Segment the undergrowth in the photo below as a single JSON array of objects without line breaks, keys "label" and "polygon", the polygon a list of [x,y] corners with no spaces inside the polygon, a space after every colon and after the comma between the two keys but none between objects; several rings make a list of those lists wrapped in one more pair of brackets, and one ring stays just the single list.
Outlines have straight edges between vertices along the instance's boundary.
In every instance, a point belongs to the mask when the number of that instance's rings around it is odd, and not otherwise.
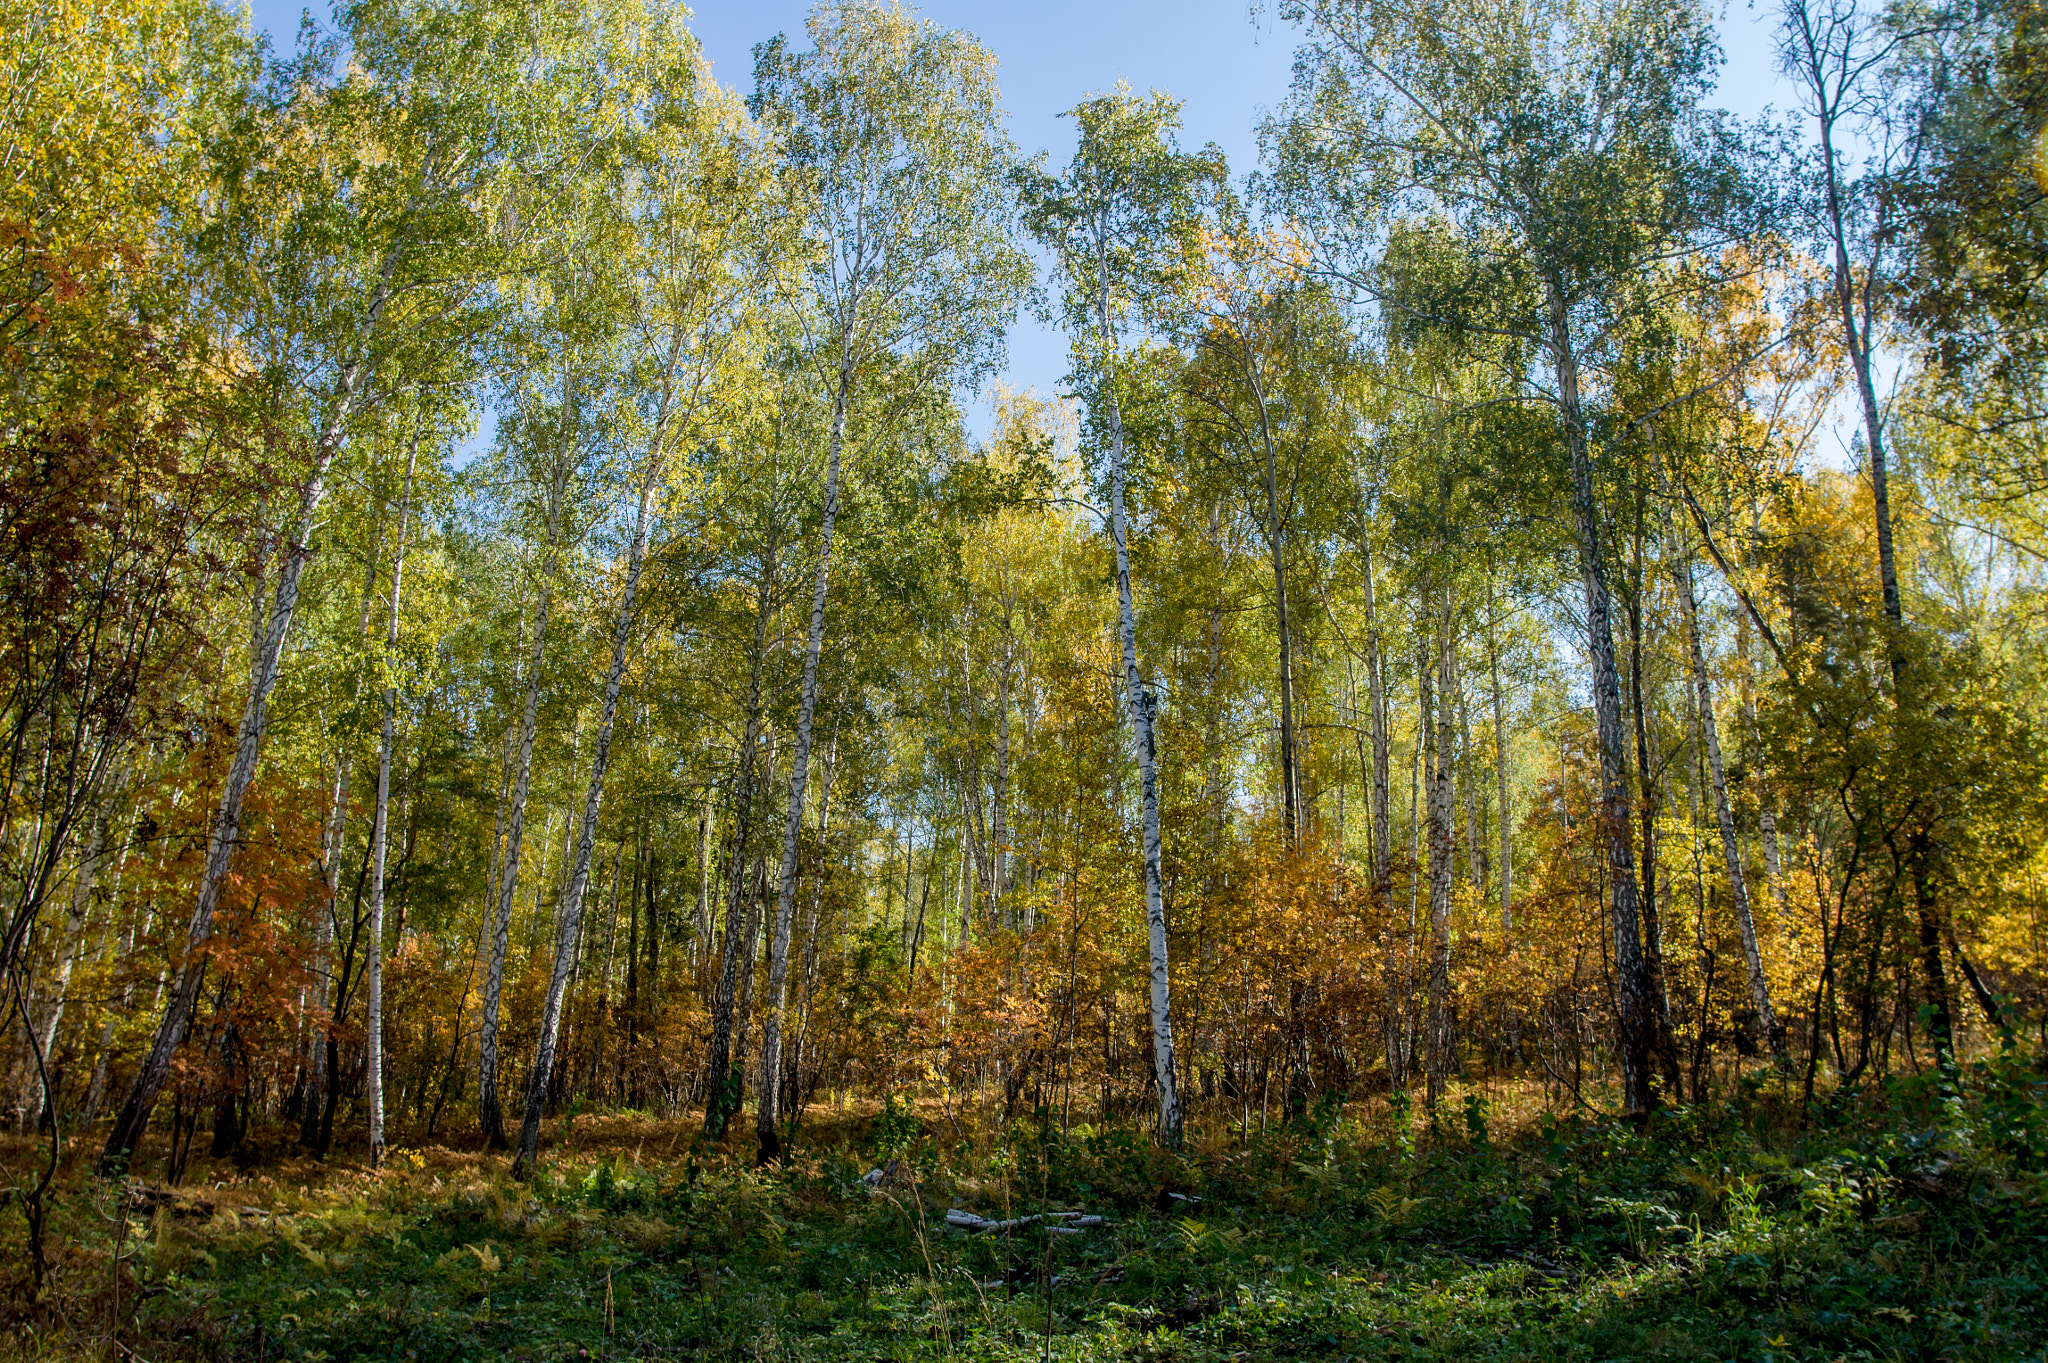
[{"label": "undergrowth", "polygon": [[[1764,1073],[1712,1108],[1667,1109],[1639,1124],[1590,1113],[1503,1130],[1476,1092],[1427,1119],[1398,1102],[1327,1099],[1283,1128],[1169,1154],[1138,1130],[1059,1126],[1046,1114],[961,1140],[899,1104],[771,1175],[681,1141],[670,1158],[616,1148],[593,1160],[559,1152],[533,1183],[512,1182],[498,1161],[439,1149],[400,1151],[380,1174],[284,1164],[229,1185],[173,1195],[75,1176],[59,1206],[57,1269],[44,1299],[20,1304],[8,1347],[21,1356],[258,1359],[1134,1359],[2019,1359],[2048,1357],[2048,1122],[2040,1067],[2008,1050],[1954,1079],[1932,1075],[1837,1093],[1799,1114]],[[990,1235],[947,1228],[952,1207],[1000,1220],[1065,1209],[1104,1215],[1105,1225],[1062,1236],[1035,1222]]]}]

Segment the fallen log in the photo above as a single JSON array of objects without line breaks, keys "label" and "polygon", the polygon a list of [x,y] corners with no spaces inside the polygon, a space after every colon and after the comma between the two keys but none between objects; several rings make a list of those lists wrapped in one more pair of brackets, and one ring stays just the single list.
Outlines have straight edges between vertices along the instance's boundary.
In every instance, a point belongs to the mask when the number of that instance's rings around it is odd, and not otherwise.
[{"label": "fallen log", "polygon": [[1071,1212],[1057,1212],[1029,1215],[1001,1220],[991,1220],[955,1207],[946,1213],[945,1222],[951,1227],[972,1233],[1009,1232],[1043,1221],[1049,1223],[1048,1230],[1058,1234],[1077,1234],[1104,1224],[1103,1216]]}]

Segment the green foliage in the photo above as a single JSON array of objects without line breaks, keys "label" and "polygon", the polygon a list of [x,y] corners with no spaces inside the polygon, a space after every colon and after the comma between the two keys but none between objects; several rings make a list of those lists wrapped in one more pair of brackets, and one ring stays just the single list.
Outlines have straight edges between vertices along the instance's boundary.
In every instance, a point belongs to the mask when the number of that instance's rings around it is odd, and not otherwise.
[{"label": "green foliage", "polygon": [[[1899,1081],[1844,1095],[1802,1130],[1789,1126],[1769,1081],[1714,1109],[1670,1109],[1641,1124],[1588,1114],[1490,1138],[1485,1099],[1465,1102],[1467,1141],[1395,1142],[1396,1104],[1332,1121],[1338,1111],[1201,1155],[1173,1156],[1135,1129],[1060,1126],[1050,1112],[943,1153],[910,1107],[891,1099],[869,1127],[865,1149],[916,1166],[915,1182],[872,1193],[843,1158],[777,1179],[719,1168],[660,1169],[614,1155],[522,1185],[454,1167],[439,1152],[397,1157],[418,1172],[368,1185],[348,1180],[260,1215],[220,1211],[202,1225],[165,1214],[127,1234],[141,1293],[135,1326],[171,1357],[369,1358],[753,1357],[942,1356],[1091,1358],[1261,1358],[1393,1352],[1409,1358],[2017,1358],[2048,1344],[2048,1175],[2041,1156],[2044,1073],[2011,1046],[1950,1085],[1937,1079]],[[996,1218],[1053,1210],[1090,1210],[1109,1221],[1081,1235],[1047,1235],[1039,1223],[978,1237],[940,1229],[948,1203]]]}]

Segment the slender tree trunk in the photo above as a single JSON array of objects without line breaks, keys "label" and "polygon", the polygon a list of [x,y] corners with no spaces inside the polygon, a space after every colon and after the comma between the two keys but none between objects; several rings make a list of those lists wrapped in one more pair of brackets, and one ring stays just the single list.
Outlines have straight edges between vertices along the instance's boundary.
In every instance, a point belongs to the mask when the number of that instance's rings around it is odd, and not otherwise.
[{"label": "slender tree trunk", "polygon": [[1641,907],[1645,958],[1653,1007],[1653,1049],[1671,1094],[1683,1101],[1682,1074],[1677,1054],[1664,963],[1662,905],[1658,877],[1661,868],[1658,829],[1664,794],[1664,775],[1644,694],[1642,609],[1644,588],[1643,563],[1645,505],[1638,495],[1632,589],[1627,601],[1630,657],[1629,683],[1638,779],[1641,793],[1642,898]]},{"label": "slender tree trunk", "polygon": [[582,904],[587,887],[619,699],[637,605],[637,592],[651,526],[653,497],[663,471],[664,411],[656,421],[642,476],[625,576],[614,620],[611,656],[599,716],[592,768],[571,870],[558,907],[553,964],[542,1015],[535,1064],[528,1077],[526,1101],[514,1171],[517,1176],[531,1173],[537,1159],[540,1126],[553,1067],[569,974],[578,953]]},{"label": "slender tree trunk", "polygon": [[997,740],[995,768],[991,793],[991,861],[990,916],[996,917],[1008,888],[1009,859],[1007,853],[1009,837],[1007,818],[1011,756],[1010,713],[1013,658],[1011,633],[1012,616],[1010,604],[1006,601],[1003,622],[1003,643],[997,698]]},{"label": "slender tree trunk", "polygon": [[385,1151],[385,1117],[383,1015],[383,946],[386,862],[391,763],[394,746],[397,688],[391,673],[398,643],[402,583],[413,483],[420,433],[417,426],[409,446],[395,545],[383,663],[386,677],[382,700],[382,720],[378,775],[372,830],[372,859],[366,975],[366,1087],[371,1167],[381,1167]]},{"label": "slender tree trunk", "polygon": [[843,443],[856,375],[850,336],[843,341],[828,452],[819,556],[815,575],[800,698],[770,952],[767,1013],[764,1021],[757,1107],[758,1160],[765,1163],[779,1157],[778,1112],[781,1043],[786,1003],[789,942],[793,925],[801,825],[807,789],[817,694],[817,675],[824,631],[836,516],[839,504]]},{"label": "slender tree trunk", "polygon": [[[255,773],[267,724],[270,699],[281,674],[285,641],[298,604],[299,586],[328,478],[371,363],[365,346],[342,367],[333,408],[314,445],[314,456],[301,492],[290,541],[284,552],[262,640],[252,665],[249,691],[237,731],[236,750],[208,836],[207,850],[183,950],[154,1039],[106,1139],[98,1165],[110,1177],[124,1171],[143,1134],[189,1023],[207,961],[215,912],[242,835],[243,803]],[[385,255],[380,277],[364,314],[363,335],[375,334],[386,305],[398,259],[395,249]]]},{"label": "slender tree trunk", "polygon": [[[1829,81],[1822,56],[1813,45],[1811,27],[1807,27],[1807,78],[1822,110],[1818,121],[1825,181],[1825,205],[1832,256],[1832,279],[1836,305],[1862,416],[1871,472],[1883,608],[1887,621],[1895,630],[1902,625],[1902,604],[1896,568],[1882,414],[1876,398],[1871,370],[1869,317],[1859,318],[1856,281],[1848,253],[1848,234],[1833,136],[1838,114],[1826,91]],[[1895,683],[1903,663],[1896,639],[1888,647]]]},{"label": "slender tree trunk", "polygon": [[629,1106],[637,1106],[637,1069],[633,1080],[629,1082],[628,1069],[636,1056],[642,1020],[640,981],[641,968],[639,947],[641,887],[646,853],[644,823],[635,830],[635,858],[627,900],[628,933],[625,990],[625,1040],[619,1059],[617,1088],[622,1102]]},{"label": "slender tree trunk", "polygon": [[[480,915],[478,946],[473,965],[487,971],[495,934],[495,919],[505,866],[505,825],[511,790],[512,765],[517,734],[516,725],[508,718],[499,770],[499,782],[496,794],[491,840],[491,858]],[[458,1074],[452,1069],[443,1082],[433,1118],[429,1121],[429,1136],[437,1123],[440,1111],[456,1088]],[[522,611],[515,637],[514,658],[524,658],[524,619]],[[459,1065],[465,1038],[458,1038],[451,1052],[451,1066]]]},{"label": "slender tree trunk", "polygon": [[[825,841],[829,835],[836,738],[827,747],[820,761],[820,790],[818,824],[819,862],[805,928],[804,966],[800,991],[800,1017],[795,1045],[783,1068],[788,1072],[787,1095],[793,1107],[786,1120],[792,1128],[800,1121],[803,1089],[800,1080],[817,972],[825,880],[829,862]],[[916,963],[914,956],[910,964],[914,979]],[[936,855],[936,840],[934,836],[934,859]],[[929,890],[929,869],[928,865],[927,894]]]},{"label": "slender tree trunk", "polygon": [[1601,770],[1600,835],[1604,845],[1613,941],[1624,1105],[1629,1112],[1645,1112],[1657,1102],[1651,1080],[1655,1029],[1653,993],[1641,937],[1632,838],[1628,766],[1629,743],[1623,720],[1593,462],[1582,412],[1577,363],[1564,296],[1555,275],[1545,278],[1550,357],[1556,381],[1561,420],[1570,457],[1575,538],[1587,610],[1587,629],[1597,742]]},{"label": "slender tree trunk", "polygon": [[[1904,715],[1918,707],[1918,697],[1909,694],[1906,657],[1903,651],[1903,607],[1897,571],[1882,413],[1875,394],[1870,355],[1873,322],[1868,303],[1876,281],[1866,280],[1862,307],[1848,253],[1849,234],[1834,143],[1834,130],[1841,113],[1842,83],[1829,68],[1830,54],[1823,49],[1811,17],[1799,11],[1802,75],[1816,101],[1824,172],[1825,205],[1832,256],[1834,295],[1861,411],[1870,469],[1883,610],[1888,628],[1887,648],[1895,707]],[[1911,836],[1910,847],[1926,989],[1932,1009],[1932,1039],[1944,1064],[1953,1064],[1949,994],[1939,943],[1947,927],[1947,917],[1935,893],[1930,859],[1936,854],[1931,834],[1922,829]]]},{"label": "slender tree trunk", "polygon": [[[735,1080],[731,1090],[737,1096],[745,1093],[744,1083],[753,1019],[753,995],[761,959],[762,933],[770,892],[767,855],[764,848],[757,856],[751,873],[744,939],[735,997],[732,1063]],[[763,786],[772,789],[775,760],[775,733],[771,730],[767,738],[764,766],[769,778]]]},{"label": "slender tree trunk", "polygon": [[[1227,817],[1227,803],[1222,772],[1223,741],[1221,731],[1223,704],[1221,694],[1223,610],[1219,604],[1212,604],[1206,614],[1205,640],[1206,644],[1204,714],[1205,782],[1203,801],[1208,823],[1209,855],[1219,856]],[[1226,559],[1221,533],[1221,497],[1210,503],[1207,545],[1220,563]],[[1218,885],[1213,869],[1208,887],[1212,895]]]},{"label": "slender tree trunk", "polygon": [[707,783],[701,798],[698,822],[698,864],[699,878],[695,906],[692,964],[699,972],[710,952],[711,934],[710,930],[712,878],[711,858],[713,817],[711,788]]},{"label": "slender tree trunk", "polygon": [[1462,668],[1454,651],[1452,676],[1455,686],[1458,748],[1457,785],[1467,831],[1467,868],[1474,890],[1482,901],[1486,895],[1490,870],[1478,813],[1481,799],[1475,788],[1477,779],[1477,760],[1473,750],[1469,699],[1463,688]]},{"label": "slender tree trunk", "polygon": [[1789,915],[1789,894],[1782,868],[1778,829],[1768,794],[1757,771],[1761,745],[1755,704],[1749,647],[1751,622],[1746,611],[1737,611],[1736,616],[1736,643],[1739,672],[1741,713],[1743,721],[1743,741],[1751,755],[1751,779],[1758,782],[1758,829],[1763,852],[1767,887],[1776,904],[1781,921]]},{"label": "slender tree trunk", "polygon": [[1500,657],[1492,575],[1488,573],[1488,660],[1493,720],[1499,827],[1499,859],[1497,880],[1504,947],[1512,931],[1513,833],[1506,710],[1500,676]]},{"label": "slender tree trunk", "polygon": [[956,880],[957,884],[956,900],[960,921],[958,949],[965,949],[971,941],[971,901],[968,889],[969,863],[969,853],[966,846],[968,831],[965,796],[963,792],[961,825],[962,831]]},{"label": "slender tree trunk", "polygon": [[[1104,375],[1110,431],[1111,519],[1118,597],[1120,641],[1124,679],[1140,773],[1146,916],[1148,931],[1150,1015],[1155,1079],[1158,1094],[1160,1138],[1172,1149],[1182,1142],[1182,1116],[1174,1057],[1171,1018],[1171,981],[1163,890],[1155,700],[1139,671],[1135,645],[1135,619],[1128,548],[1125,475],[1125,436],[1113,372]],[[1105,336],[1110,334],[1107,257],[1099,253],[1097,313]]]},{"label": "slender tree trunk", "polygon": [[767,648],[767,633],[778,563],[776,544],[768,545],[761,570],[754,635],[750,652],[746,718],[734,781],[732,843],[726,886],[727,902],[721,944],[720,970],[712,1002],[712,1034],[708,1057],[705,1135],[714,1142],[722,1139],[740,1100],[731,1077],[734,1010],[741,959],[741,930],[748,887],[746,858],[754,811],[757,751],[762,732],[762,677]]},{"label": "slender tree trunk", "polygon": [[[1392,834],[1390,808],[1390,760],[1391,750],[1381,636],[1377,618],[1375,573],[1371,553],[1369,527],[1362,527],[1359,544],[1366,630],[1365,635],[1371,735],[1371,819],[1373,856],[1373,894],[1381,909],[1391,914]],[[1390,1083],[1399,1086],[1403,1080],[1399,1042],[1400,995],[1397,983],[1396,935],[1389,920],[1384,967],[1384,1025]]]},{"label": "slender tree trunk", "polygon": [[1691,561],[1678,542],[1675,528],[1667,527],[1674,575],[1687,628],[1689,660],[1695,686],[1697,710],[1731,898],[1742,943],[1752,1003],[1760,1029],[1779,1067],[1790,1065],[1785,1030],[1776,1013],[1765,976],[1737,832],[1730,803],[1710,680],[1706,665]]},{"label": "slender tree trunk", "polygon": [[483,995],[479,1045],[478,1098],[480,1122],[486,1147],[495,1151],[508,1147],[499,1092],[501,999],[509,946],[509,932],[519,879],[526,814],[529,799],[552,596],[552,558],[559,530],[569,466],[566,448],[558,456],[551,482],[534,617],[532,650],[527,658],[526,688],[519,724],[510,810]]},{"label": "slender tree trunk", "polygon": [[[333,954],[336,932],[336,915],[342,870],[341,859],[345,842],[347,804],[350,788],[350,763],[346,745],[337,748],[329,815],[323,831],[323,865],[324,899],[316,911],[311,973],[321,984],[325,1001],[333,998]],[[309,1028],[305,1061],[306,1080],[301,1117],[301,1145],[309,1150],[316,1148],[325,1090],[329,1078],[326,1067],[328,1025]],[[365,632],[371,584],[365,583],[358,637]],[[373,554],[370,574],[374,579],[375,563]]]},{"label": "slender tree trunk", "polygon": [[1285,566],[1285,532],[1278,504],[1276,460],[1263,385],[1248,356],[1244,371],[1256,398],[1260,421],[1263,483],[1267,512],[1266,538],[1274,584],[1276,633],[1279,659],[1279,752],[1284,831],[1289,849],[1298,845],[1303,810],[1294,709],[1293,658]]},{"label": "slender tree trunk", "polygon": [[1450,921],[1455,851],[1452,755],[1455,732],[1451,700],[1454,687],[1454,640],[1447,592],[1434,621],[1435,697],[1429,695],[1429,670],[1424,671],[1423,721],[1427,728],[1425,766],[1427,770],[1429,842],[1429,891],[1432,944],[1429,979],[1426,1048],[1426,1103],[1433,1111],[1441,1098],[1451,1062],[1453,1042],[1449,993]]},{"label": "slender tree trunk", "polygon": [[1419,944],[1418,929],[1421,886],[1424,879],[1422,789],[1425,754],[1430,744],[1429,730],[1432,719],[1430,671],[1433,666],[1427,639],[1426,606],[1418,601],[1416,673],[1417,705],[1410,768],[1410,814],[1409,913],[1401,963],[1400,986],[1400,1021],[1403,1076],[1413,1073],[1414,1057],[1414,973]]},{"label": "slender tree trunk", "polygon": [[[79,859],[66,916],[66,926],[59,950],[57,968],[48,991],[50,996],[36,1027],[36,1043],[31,1049],[31,1057],[43,1057],[45,1069],[52,1064],[55,1044],[66,1008],[70,984],[79,959],[85,951],[86,928],[97,877],[104,858],[111,819],[110,804],[104,797],[94,818],[87,844]],[[23,1106],[49,1107],[49,1095],[43,1091],[38,1074],[31,1072]],[[54,1125],[56,1113],[46,1110],[44,1115]]]}]

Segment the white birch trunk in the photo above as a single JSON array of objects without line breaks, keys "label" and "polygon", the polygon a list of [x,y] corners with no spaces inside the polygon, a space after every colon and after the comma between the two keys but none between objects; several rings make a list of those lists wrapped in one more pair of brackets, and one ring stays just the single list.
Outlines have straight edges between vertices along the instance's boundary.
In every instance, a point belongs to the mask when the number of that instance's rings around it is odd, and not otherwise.
[{"label": "white birch trunk", "polygon": [[1779,1066],[1788,1064],[1786,1033],[1774,1009],[1763,966],[1746,878],[1730,802],[1709,674],[1706,669],[1696,594],[1690,559],[1678,544],[1675,532],[1666,526],[1672,554],[1672,571],[1678,588],[1686,626],[1689,658],[1696,694],[1696,706],[1705,747],[1727,880],[1742,943],[1752,1005],[1757,1013],[1759,1026]]},{"label": "white birch trunk", "polygon": [[1657,1047],[1655,1007],[1649,962],[1644,950],[1632,832],[1633,812],[1627,767],[1629,748],[1621,707],[1619,674],[1613,642],[1611,597],[1607,581],[1592,457],[1583,409],[1568,307],[1556,274],[1544,278],[1549,354],[1556,383],[1561,424],[1570,459],[1573,526],[1585,603],[1601,788],[1599,833],[1605,853],[1617,1002],[1619,1041],[1625,1111],[1641,1113],[1656,1103],[1651,1073]]},{"label": "white birch trunk", "polygon": [[391,761],[394,747],[397,686],[390,673],[398,641],[403,571],[419,433],[416,428],[409,450],[396,536],[384,656],[385,678],[378,774],[372,829],[372,856],[366,972],[366,1089],[371,1167],[381,1167],[385,1150],[385,1119],[383,1017],[383,936]]},{"label": "white birch trunk", "polygon": [[992,805],[991,824],[992,860],[989,913],[994,918],[1009,888],[1009,874],[1007,809],[1011,754],[1010,715],[1013,657],[1011,604],[1005,601],[1004,642],[997,697],[997,744],[995,769],[991,794]]},{"label": "white birch trunk", "polygon": [[[338,743],[335,750],[335,769],[327,821],[322,832],[324,899],[315,916],[312,973],[322,989],[322,1014],[334,1006],[333,950],[337,932],[336,907],[338,903],[353,764],[346,743]],[[301,1144],[310,1151],[317,1150],[328,1076],[326,1070],[332,1018],[327,1025],[309,1028],[305,1063],[307,1078],[303,1097]],[[359,605],[356,639],[359,655],[367,639],[369,611],[375,592],[382,509],[373,532]],[[352,701],[360,699],[364,676],[358,667],[352,687]]]},{"label": "white birch trunk", "polygon": [[762,690],[769,618],[773,610],[778,567],[778,546],[771,541],[763,554],[751,651],[745,723],[734,776],[732,846],[726,879],[726,906],[720,944],[720,965],[711,1003],[712,1033],[707,1064],[705,1135],[712,1141],[722,1140],[740,1098],[731,1080],[734,1010],[738,992],[742,912],[747,893],[746,856],[755,811],[757,751],[763,729]]},{"label": "white birch trunk", "polygon": [[559,529],[568,472],[566,455],[561,455],[552,475],[535,610],[532,648],[526,660],[527,677],[514,758],[514,775],[503,857],[493,918],[480,1024],[478,1068],[479,1116],[486,1148],[495,1150],[507,1147],[499,1088],[500,1056],[499,1038],[502,990],[509,947],[509,929],[518,886],[527,807],[529,798],[552,595],[552,554]]},{"label": "white birch trunk", "polygon": [[839,503],[843,443],[856,374],[850,336],[843,339],[828,453],[820,543],[804,657],[801,691],[770,949],[768,1004],[764,1021],[757,1104],[758,1158],[764,1163],[779,1156],[779,1074],[787,990],[788,956],[793,921],[801,825],[807,790],[817,692],[817,674],[825,625],[836,515]]},{"label": "white birch trunk", "polygon": [[[1450,919],[1455,854],[1453,746],[1457,729],[1452,714],[1455,683],[1450,612],[1447,605],[1439,606],[1434,631],[1435,697],[1424,692],[1423,717],[1429,737],[1426,765],[1429,838],[1429,897],[1432,944],[1428,992],[1428,1012],[1425,1057],[1427,1106],[1434,1110],[1443,1093],[1451,1058],[1452,1038],[1449,991]],[[1425,669],[1424,683],[1427,688],[1429,677]]]},{"label": "white birch trunk", "polygon": [[[1135,620],[1129,558],[1125,486],[1125,435],[1115,388],[1114,350],[1111,344],[1103,378],[1110,431],[1111,524],[1118,596],[1118,627],[1125,686],[1139,768],[1149,969],[1149,1002],[1155,1080],[1158,1094],[1160,1139],[1173,1149],[1181,1146],[1183,1125],[1172,1039],[1170,966],[1164,902],[1154,699],[1139,670],[1135,646]],[[1098,252],[1097,315],[1105,342],[1111,338],[1105,237]]]},{"label": "white birch trunk", "polygon": [[692,965],[701,975],[704,961],[709,955],[710,933],[710,919],[712,824],[712,796],[708,784],[701,798],[698,822],[699,862],[699,882],[695,914]]},{"label": "white birch trunk", "polygon": [[[91,836],[78,865],[67,910],[65,931],[45,1010],[37,1025],[37,1043],[30,1054],[44,1057],[46,1066],[53,1055],[56,1039],[65,1012],[71,980],[85,948],[86,927],[99,869],[104,857],[111,813],[103,799],[93,823]],[[47,1107],[47,1096],[41,1089],[40,1077],[32,1066],[22,1103],[24,1114],[33,1107]]]},{"label": "white birch trunk", "polygon": [[537,1159],[540,1125],[560,1031],[564,997],[579,946],[582,902],[587,886],[619,698],[636,609],[638,584],[643,568],[655,494],[663,469],[666,407],[656,420],[641,480],[626,573],[614,619],[611,655],[602,699],[589,784],[569,876],[559,902],[550,982],[543,1009],[535,1063],[528,1080],[524,1117],[514,1167],[517,1174],[530,1173]]},{"label": "white birch trunk", "polygon": [[[207,851],[181,956],[153,1041],[106,1140],[99,1163],[103,1174],[123,1173],[142,1136],[183,1038],[201,985],[218,902],[240,842],[243,805],[256,770],[269,715],[269,703],[281,673],[285,641],[298,604],[299,586],[328,478],[369,371],[370,358],[364,346],[341,368],[334,407],[314,444],[314,455],[301,491],[290,541],[283,555],[264,633],[251,669],[249,693],[237,729],[236,749],[208,836]],[[398,258],[395,251],[386,253],[379,278],[364,314],[363,335],[375,334],[388,300]]]},{"label": "white birch trunk", "polygon": [[1494,732],[1495,764],[1499,826],[1499,863],[1496,871],[1504,952],[1512,932],[1513,832],[1506,709],[1500,677],[1499,650],[1492,578],[1488,573],[1488,662]]}]

